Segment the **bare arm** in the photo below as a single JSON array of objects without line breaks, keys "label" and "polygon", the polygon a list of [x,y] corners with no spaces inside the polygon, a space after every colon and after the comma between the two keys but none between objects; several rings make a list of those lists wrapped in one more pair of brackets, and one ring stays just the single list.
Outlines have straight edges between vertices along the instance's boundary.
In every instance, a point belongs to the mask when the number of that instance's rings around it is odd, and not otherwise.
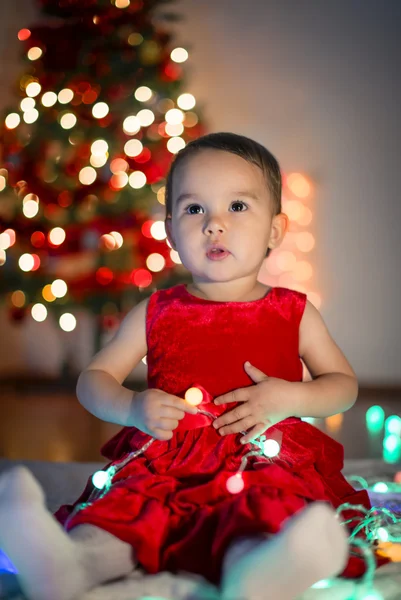
[{"label": "bare arm", "polygon": [[125,388],[122,384],[131,371],[147,353],[146,334],[146,315],[148,298],[133,308],[123,321],[115,337],[93,359],[89,365],[80,375],[77,384],[77,395],[80,402],[87,410],[102,420],[125,426],[135,426],[133,419],[133,405],[135,397],[138,393]]},{"label": "bare arm", "polygon": [[299,355],[303,359],[311,374],[312,381],[294,383],[293,386],[295,410],[293,414],[299,417],[327,417],[350,409],[356,401],[358,393],[358,383],[355,373],[344,355],[332,338],[319,312],[308,300],[300,325],[299,346]]}]

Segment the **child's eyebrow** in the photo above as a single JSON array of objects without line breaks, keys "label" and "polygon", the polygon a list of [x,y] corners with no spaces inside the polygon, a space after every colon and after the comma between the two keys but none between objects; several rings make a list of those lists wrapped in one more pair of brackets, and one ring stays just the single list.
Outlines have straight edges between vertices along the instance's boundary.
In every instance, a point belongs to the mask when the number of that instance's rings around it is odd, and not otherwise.
[{"label": "child's eyebrow", "polygon": [[[234,191],[230,193],[236,197],[240,196],[250,198],[255,200],[259,200],[259,196],[255,193],[251,191]],[[176,206],[177,206],[183,202],[191,199],[195,200],[199,199],[197,195],[193,193],[183,193],[178,196],[178,197],[176,201]]]}]

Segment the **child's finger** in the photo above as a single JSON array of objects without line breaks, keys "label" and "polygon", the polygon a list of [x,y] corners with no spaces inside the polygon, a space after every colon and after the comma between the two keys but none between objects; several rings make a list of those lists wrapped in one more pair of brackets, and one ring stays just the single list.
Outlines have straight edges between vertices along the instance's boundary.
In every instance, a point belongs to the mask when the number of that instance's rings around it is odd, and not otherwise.
[{"label": "child's finger", "polygon": [[248,433],[239,440],[243,444],[247,443],[254,439],[263,433],[267,429],[266,424],[260,423],[259,423],[253,427]]},{"label": "child's finger", "polygon": [[163,430],[159,428],[156,428],[149,434],[153,437],[160,441],[166,441],[170,440],[173,436],[173,431],[169,431]]},{"label": "child's finger", "polygon": [[217,428],[217,429],[225,425],[228,425],[235,422],[243,419],[250,416],[251,412],[250,408],[249,403],[245,403],[221,415],[213,421],[213,427]]},{"label": "child's finger", "polygon": [[231,424],[223,427],[218,430],[221,435],[225,435],[233,433],[237,433],[243,431],[245,431],[251,427],[255,425],[255,418],[251,415],[241,420]]},{"label": "child's finger", "polygon": [[159,412],[159,416],[165,418],[170,418],[178,420],[182,420],[185,416],[186,413],[180,408],[172,407],[173,406],[162,405]]},{"label": "child's finger", "polygon": [[179,425],[179,421],[175,419],[167,418],[161,418],[160,420],[159,418],[157,425],[157,429],[159,429],[165,431],[171,431],[175,430],[178,426]]},{"label": "child's finger", "polygon": [[171,406],[188,413],[193,414],[198,414],[198,409],[190,404],[185,400],[176,396],[170,394],[166,394],[165,398],[163,400],[163,405]]},{"label": "child's finger", "polygon": [[249,388],[239,388],[233,390],[214,399],[213,403],[217,405],[236,402],[245,402],[249,400]]}]

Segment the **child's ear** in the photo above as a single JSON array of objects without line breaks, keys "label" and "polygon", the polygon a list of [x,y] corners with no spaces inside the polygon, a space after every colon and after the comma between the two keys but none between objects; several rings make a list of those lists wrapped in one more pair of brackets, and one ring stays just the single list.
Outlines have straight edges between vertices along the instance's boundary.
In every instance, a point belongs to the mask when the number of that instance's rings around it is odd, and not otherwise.
[{"label": "child's ear", "polygon": [[278,247],[281,243],[287,232],[289,228],[289,220],[288,216],[284,213],[279,214],[274,216],[272,221],[270,239],[268,248],[272,249]]},{"label": "child's ear", "polygon": [[176,245],[173,238],[172,231],[172,221],[171,216],[168,216],[165,221],[165,228],[168,240],[174,250],[176,250]]}]

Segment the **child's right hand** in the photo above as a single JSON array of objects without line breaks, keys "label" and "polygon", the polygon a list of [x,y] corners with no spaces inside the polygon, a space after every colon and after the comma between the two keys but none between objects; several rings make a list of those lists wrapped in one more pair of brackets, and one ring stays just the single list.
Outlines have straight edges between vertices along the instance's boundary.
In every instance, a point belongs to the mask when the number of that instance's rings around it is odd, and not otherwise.
[{"label": "child's right hand", "polygon": [[132,416],[136,427],[145,433],[159,440],[164,441],[170,440],[173,436],[173,432],[178,426],[180,421],[185,415],[185,413],[193,414],[197,414],[198,411],[196,407],[190,405],[186,400],[165,392],[159,389],[147,389],[137,394],[134,398],[132,410]]}]

